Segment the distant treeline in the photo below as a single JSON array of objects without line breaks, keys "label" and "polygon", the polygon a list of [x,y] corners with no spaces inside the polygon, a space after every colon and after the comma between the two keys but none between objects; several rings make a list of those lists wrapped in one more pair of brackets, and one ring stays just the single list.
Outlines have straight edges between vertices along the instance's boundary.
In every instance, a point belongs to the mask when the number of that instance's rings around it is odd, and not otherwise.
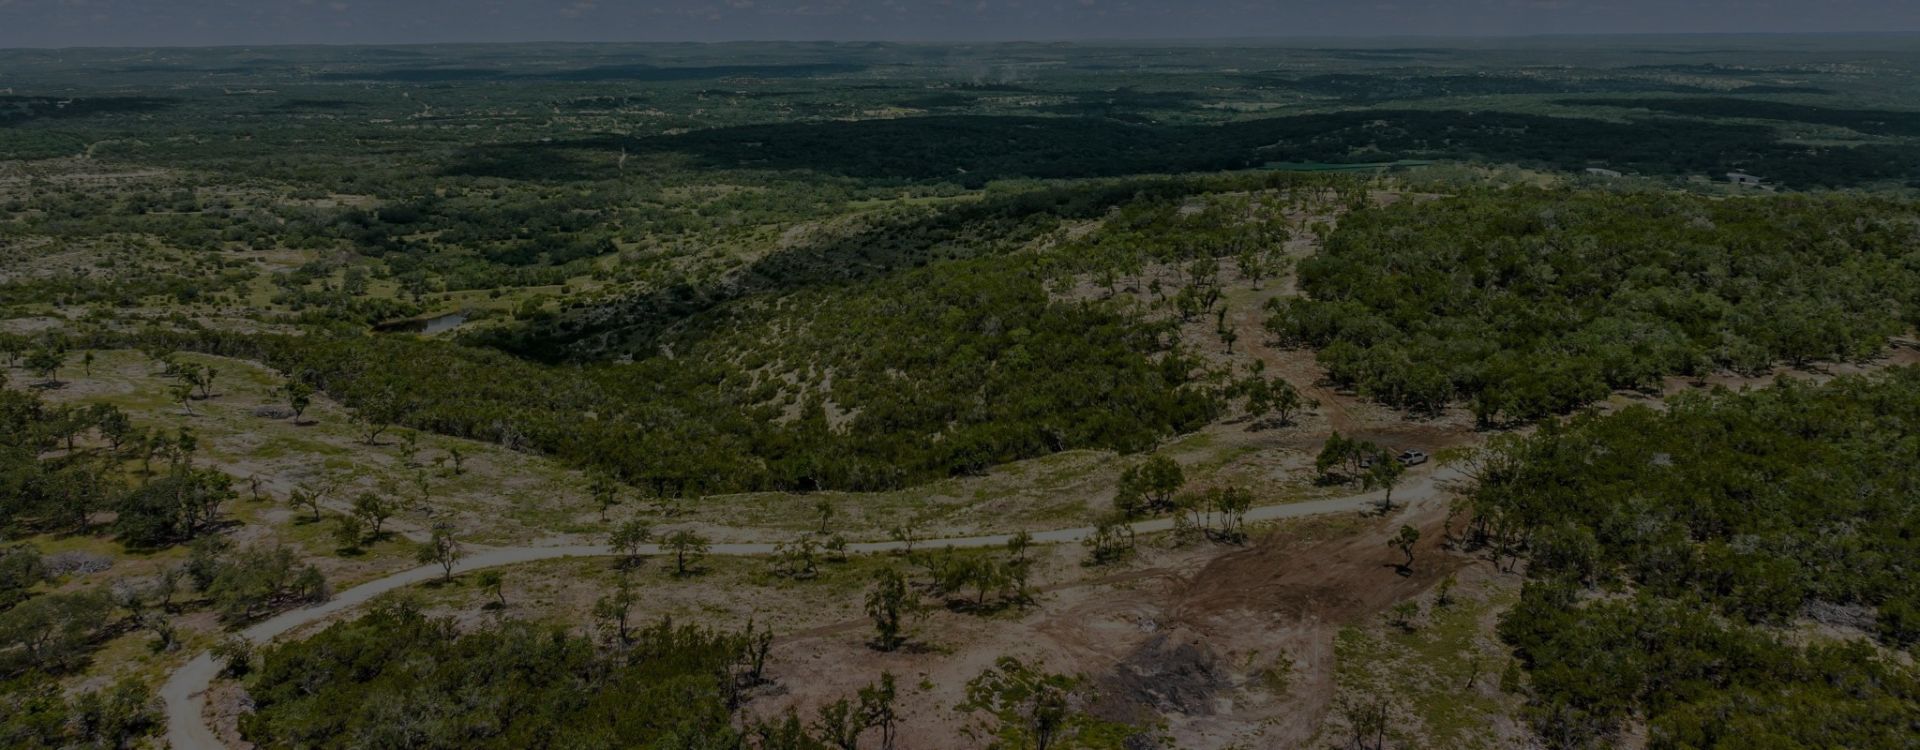
[{"label": "distant treeline", "polygon": [[644,139],[609,138],[478,147],[447,168],[449,173],[532,178],[551,176],[555,157],[578,150],[678,153],[694,155],[705,167],[811,171],[869,179],[950,182],[974,187],[1007,178],[1073,178],[1246,169],[1277,162],[1371,163],[1410,159],[1481,160],[1567,170],[1600,167],[1652,175],[1714,175],[1745,169],[1790,187],[1840,186],[1920,178],[1920,148],[1885,145],[1845,147],[1788,143],[1764,126],[1650,119],[1622,122],[1513,113],[1409,110],[1339,112],[1201,126],[1130,124],[1107,118],[952,116],[739,126]]},{"label": "distant treeline", "polygon": [[1261,74],[1246,77],[1257,86],[1287,89],[1354,102],[1373,102],[1459,96],[1647,92],[1698,93],[1709,91],[1700,87],[1663,81],[1623,77],[1557,78],[1540,76],[1472,74],[1398,76],[1360,73],[1338,73],[1294,78],[1273,74]]},{"label": "distant treeline", "polygon": [[1839,109],[1761,100],[1729,98],[1592,98],[1560,100],[1561,104],[1641,109],[1708,118],[1738,118],[1771,120],[1835,126],[1875,135],[1911,136],[1920,135],[1920,111]]},{"label": "distant treeline", "polygon": [[657,82],[687,81],[738,77],[761,78],[791,78],[852,73],[867,69],[865,65],[841,63],[807,63],[799,64],[724,65],[670,67],[641,64],[612,65],[538,72],[521,72],[488,68],[452,67],[413,67],[323,73],[318,79],[329,81],[370,81],[396,83],[431,83],[489,81],[556,81],[579,82],[615,81]]},{"label": "distant treeline", "polygon": [[9,127],[33,120],[46,119],[72,119],[108,114],[134,114],[161,111],[177,105],[177,100],[157,97],[118,96],[96,97],[67,97],[0,95],[0,127]]}]

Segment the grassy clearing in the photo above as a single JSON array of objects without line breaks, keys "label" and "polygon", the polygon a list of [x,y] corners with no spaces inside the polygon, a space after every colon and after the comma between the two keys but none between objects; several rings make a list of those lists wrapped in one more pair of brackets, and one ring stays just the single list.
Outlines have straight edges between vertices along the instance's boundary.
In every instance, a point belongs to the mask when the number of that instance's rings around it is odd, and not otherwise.
[{"label": "grassy clearing", "polygon": [[[171,398],[157,364],[131,351],[98,352],[91,374],[70,373],[68,387],[48,393],[54,401],[112,403],[129,412],[137,424],[171,432],[187,427],[199,437],[204,459],[242,480],[258,476],[276,508],[297,487],[331,475],[346,480],[329,505],[338,512],[359,492],[372,491],[405,498],[410,509],[395,520],[395,529],[414,534],[435,523],[452,523],[469,542],[491,545],[598,541],[621,518],[636,517],[653,523],[700,526],[722,541],[766,541],[818,527],[817,503],[833,505],[832,529],[854,540],[885,540],[895,527],[913,526],[923,535],[955,535],[1087,525],[1108,511],[1120,471],[1140,458],[1099,451],[1071,451],[1003,466],[980,476],[957,477],[897,491],[873,493],[757,493],[685,499],[668,507],[630,495],[602,522],[584,475],[545,458],[482,443],[396,429],[368,446],[341,406],[317,396],[304,424],[256,415],[256,409],[280,406],[278,373],[252,362],[186,353],[180,359],[217,368],[216,396],[183,406]],[[1271,444],[1280,434],[1239,435],[1229,426],[1177,438],[1162,449],[1187,461],[1192,484],[1235,483],[1257,488],[1261,504],[1308,500],[1326,492],[1291,476],[1305,457]],[[294,518],[235,507],[249,521],[285,527]],[[309,528],[283,532],[309,542],[317,533]],[[463,470],[455,475],[450,458],[455,449],[463,455]]]},{"label": "grassy clearing", "polygon": [[[831,529],[855,540],[885,540],[894,528],[910,524],[924,536],[955,536],[1089,526],[1111,511],[1121,472],[1146,457],[1080,449],[1008,464],[980,476],[950,478],[897,491],[868,493],[823,492],[807,494],[751,493],[702,498],[685,504],[699,521],[727,527],[799,532],[818,528],[818,503],[825,502],[833,507]],[[1317,486],[1303,469],[1311,464],[1311,455],[1274,444],[1291,436],[1284,431],[1250,434],[1240,425],[1219,425],[1172,440],[1155,452],[1174,456],[1183,463],[1189,489],[1237,484],[1253,491],[1256,505],[1286,504],[1343,494],[1344,488]]]},{"label": "grassy clearing", "polygon": [[1399,738],[1397,745],[1467,750],[1502,747],[1503,728],[1520,700],[1499,690],[1500,676],[1510,657],[1493,630],[1499,613],[1518,601],[1518,579],[1485,577],[1475,569],[1461,572],[1462,583],[1452,591],[1452,603],[1439,607],[1435,591],[1411,602],[1416,606],[1401,625],[1405,611],[1391,610],[1375,622],[1343,628],[1335,641],[1337,704],[1321,734],[1334,741],[1350,736],[1348,720],[1338,707],[1341,701],[1356,702],[1385,698],[1389,705],[1389,737]]},{"label": "grassy clearing", "polygon": [[[639,595],[631,614],[633,622],[646,623],[663,619],[736,629],[749,620],[783,634],[831,626],[846,626],[855,638],[865,637],[864,594],[877,570],[909,564],[905,559],[889,555],[854,555],[841,562],[822,561],[817,578],[802,580],[776,575],[771,558],[709,556],[698,561],[690,575],[677,575],[671,556],[651,556],[630,570],[610,558],[572,558],[537,562],[500,569],[505,607],[480,585],[477,572],[459,576],[449,583],[435,582],[394,594],[412,599],[431,612],[468,622],[497,617],[531,620],[573,629],[595,628],[594,602],[616,589],[622,576],[631,580]],[[990,554],[968,550],[964,555]]]},{"label": "grassy clearing", "polygon": [[[201,446],[200,458],[238,478],[244,496],[248,477],[259,477],[273,505],[281,504],[294,488],[332,475],[345,481],[329,503],[335,512],[345,507],[354,495],[367,490],[405,497],[412,509],[395,520],[395,527],[404,532],[449,520],[471,541],[492,544],[524,543],[563,530],[589,508],[584,478],[547,460],[480,443],[396,430],[381,435],[377,445],[368,445],[352,425],[347,410],[319,396],[303,422],[256,415],[256,409],[280,406],[280,375],[257,363],[184,353],[179,359],[218,368],[214,397],[183,406],[166,394],[168,383],[155,364],[142,355],[127,351],[98,352],[92,374],[70,373],[68,387],[47,394],[54,401],[107,402],[125,409],[138,425],[171,432],[192,429]],[[247,520],[284,525],[290,520],[249,508],[238,502],[234,512],[249,514]],[[464,457],[459,475],[451,470],[451,450],[458,450]],[[427,488],[423,502],[419,487],[424,478]]]}]

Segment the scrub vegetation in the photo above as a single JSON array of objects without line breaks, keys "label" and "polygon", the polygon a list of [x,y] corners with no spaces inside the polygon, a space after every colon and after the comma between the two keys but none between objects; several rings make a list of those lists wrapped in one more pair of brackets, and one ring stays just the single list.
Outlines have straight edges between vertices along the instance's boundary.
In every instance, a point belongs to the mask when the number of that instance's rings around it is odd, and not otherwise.
[{"label": "scrub vegetation", "polygon": [[1901,36],[1770,39],[1511,40],[1473,46],[733,44],[0,51],[0,619],[0,746],[125,748],[213,742],[290,747],[1207,748],[1260,747],[1909,747],[1920,716],[1914,496],[1920,265],[1920,54]]}]

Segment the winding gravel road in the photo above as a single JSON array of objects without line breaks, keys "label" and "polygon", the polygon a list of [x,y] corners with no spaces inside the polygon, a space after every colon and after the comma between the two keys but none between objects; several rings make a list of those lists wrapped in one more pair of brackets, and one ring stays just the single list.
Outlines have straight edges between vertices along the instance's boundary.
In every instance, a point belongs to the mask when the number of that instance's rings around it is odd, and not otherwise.
[{"label": "winding gravel road", "polygon": [[[167,738],[172,750],[227,750],[204,718],[205,693],[220,669],[210,653],[200,654],[175,671],[161,689],[168,725]],[[437,564],[410,569],[339,592],[327,602],[281,614],[239,631],[239,635],[256,644],[264,644],[290,631],[359,606],[383,594],[439,577],[443,573]],[[560,558],[614,556],[607,546],[495,547],[467,555],[455,566],[454,573]],[[1250,523],[1356,511],[1379,503],[1383,493],[1376,492],[1332,499],[1254,508],[1245,517]],[[996,547],[1004,545],[1012,537],[1011,533],[915,541],[920,549]],[[1439,473],[1418,478],[1396,491],[1396,503],[1415,503],[1435,496]],[[1093,526],[1036,532],[1032,536],[1036,543],[1052,544],[1079,543],[1093,534]],[[775,552],[775,544],[712,544],[710,554],[734,556],[767,556]],[[860,553],[890,552],[906,548],[903,542],[890,541],[850,544],[848,550]],[[1136,533],[1148,534],[1172,530],[1176,524],[1169,518],[1133,523]],[[643,546],[641,554],[656,555],[663,553],[658,544]]]}]

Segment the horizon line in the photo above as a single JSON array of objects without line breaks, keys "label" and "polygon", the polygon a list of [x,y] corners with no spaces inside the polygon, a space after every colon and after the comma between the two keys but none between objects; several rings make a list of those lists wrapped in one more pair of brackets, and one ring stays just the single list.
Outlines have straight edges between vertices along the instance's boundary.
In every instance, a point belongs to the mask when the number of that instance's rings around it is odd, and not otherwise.
[{"label": "horizon line", "polygon": [[734,39],[620,40],[541,39],[527,40],[480,39],[409,42],[242,42],[211,44],[115,44],[40,46],[0,45],[0,51],[174,50],[258,48],[323,48],[569,45],[581,46],[666,45],[713,46],[747,44],[872,45],[927,46],[1000,45],[1162,44],[1230,43],[1234,42],[1270,44],[1330,41],[1387,41],[1391,40],[1490,41],[1656,38],[1698,38],[1897,37],[1920,36],[1920,28],[1900,30],[1601,32],[1552,32],[1473,34],[1437,32],[1432,33],[1137,37],[1133,36],[1036,37],[984,37],[969,39],[879,38],[740,38]]}]

